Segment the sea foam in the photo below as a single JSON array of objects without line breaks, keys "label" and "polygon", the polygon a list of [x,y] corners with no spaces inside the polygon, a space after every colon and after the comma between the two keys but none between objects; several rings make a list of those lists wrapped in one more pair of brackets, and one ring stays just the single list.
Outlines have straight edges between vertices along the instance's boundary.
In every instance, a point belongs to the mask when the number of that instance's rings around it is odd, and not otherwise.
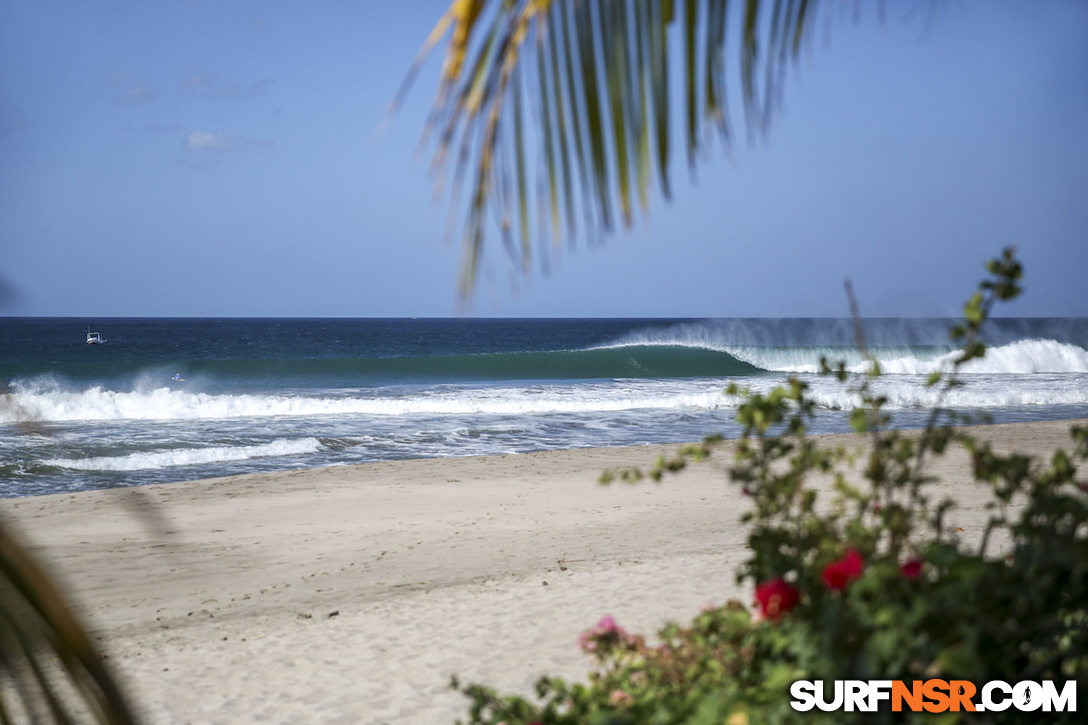
[{"label": "sea foam", "polygon": [[684,390],[654,391],[648,387],[633,391],[628,387],[599,387],[594,391],[567,387],[551,392],[541,389],[464,389],[388,397],[360,396],[285,396],[265,394],[235,395],[196,394],[164,389],[147,392],[119,392],[93,387],[83,391],[39,390],[7,394],[9,405],[0,405],[0,422],[32,422],[225,419],[263,417],[297,417],[343,415],[399,416],[414,415],[514,415],[560,413],[603,412],[658,408],[710,408],[726,405],[717,384],[686,386]]},{"label": "sea foam", "polygon": [[299,455],[319,451],[323,445],[314,437],[290,440],[277,440],[264,444],[249,446],[227,446],[149,451],[113,457],[94,457],[78,459],[49,459],[41,462],[46,465],[77,470],[98,471],[127,471],[162,468],[245,460],[262,457]]},{"label": "sea foam", "polygon": [[[621,380],[574,385],[566,384],[507,386],[500,388],[456,387],[410,393],[372,390],[307,395],[248,394],[240,395],[193,393],[164,389],[145,392],[117,392],[94,387],[83,391],[45,390],[8,393],[9,405],[0,405],[0,422],[50,422],[168,420],[181,421],[268,418],[349,417],[432,417],[517,416],[562,414],[593,415],[627,411],[708,410],[736,407],[738,401],[722,393],[732,379],[763,393],[783,381],[777,376],[759,376],[739,379],[727,378],[688,380]],[[1013,406],[1088,405],[1088,373],[966,375],[964,387],[958,388],[942,401],[944,405],[977,408]],[[886,375],[874,382],[892,408],[914,408],[938,403],[937,390],[924,386],[924,375]],[[829,409],[847,409],[859,403],[854,393],[830,377],[805,376],[816,404]]]}]

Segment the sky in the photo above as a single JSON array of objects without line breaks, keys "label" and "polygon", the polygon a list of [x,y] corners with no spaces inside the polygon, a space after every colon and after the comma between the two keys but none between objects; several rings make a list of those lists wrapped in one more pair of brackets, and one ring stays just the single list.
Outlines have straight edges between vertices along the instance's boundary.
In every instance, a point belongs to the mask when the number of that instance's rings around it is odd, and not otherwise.
[{"label": "sky", "polygon": [[786,84],[783,110],[765,139],[712,150],[692,178],[679,154],[672,164],[673,201],[655,200],[639,226],[590,245],[579,239],[544,271],[512,278],[494,230],[479,287],[467,308],[457,300],[458,245],[444,240],[450,201],[438,195],[418,143],[435,88],[440,59],[433,58],[384,132],[387,108],[446,1],[342,2],[0,0],[0,276],[9,287],[0,315],[67,316],[212,316],[795,317],[848,315],[842,279],[850,277],[865,316],[954,316],[983,273],[982,262],[1014,244],[1026,266],[1025,296],[997,313],[1012,316],[1088,316],[1088,82],[1088,2],[967,0],[956,3],[890,2],[884,24],[864,10],[858,20],[839,12],[819,28]]}]

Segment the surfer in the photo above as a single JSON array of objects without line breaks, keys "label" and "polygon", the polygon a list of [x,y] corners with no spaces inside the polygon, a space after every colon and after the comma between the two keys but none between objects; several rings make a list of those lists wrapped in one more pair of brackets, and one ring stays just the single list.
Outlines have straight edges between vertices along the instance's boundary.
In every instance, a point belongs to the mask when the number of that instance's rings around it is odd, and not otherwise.
[{"label": "surfer", "polygon": [[171,379],[171,380],[177,382],[183,382],[186,380],[182,377],[180,372],[178,372],[173,375]]}]

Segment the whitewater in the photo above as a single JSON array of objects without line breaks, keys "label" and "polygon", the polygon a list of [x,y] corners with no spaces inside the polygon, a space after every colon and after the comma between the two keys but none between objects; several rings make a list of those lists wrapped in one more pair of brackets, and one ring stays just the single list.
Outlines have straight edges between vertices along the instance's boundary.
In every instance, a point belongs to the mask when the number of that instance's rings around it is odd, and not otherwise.
[{"label": "whitewater", "polygon": [[[711,433],[737,435],[736,400],[723,392],[730,382],[763,393],[794,375],[805,381],[818,408],[813,432],[847,431],[846,413],[859,403],[855,389],[819,372],[821,359],[844,362],[848,371],[862,376],[872,364],[855,348],[849,320],[117,320],[96,324],[111,331],[101,349],[85,349],[71,332],[81,326],[74,320],[12,320],[0,320],[0,333],[25,345],[0,354],[0,496],[14,496],[151,483],[270,470],[416,457],[478,455],[548,449],[689,441]],[[932,371],[949,371],[956,352],[947,340],[947,321],[866,320],[869,348],[884,374],[874,383],[900,427],[920,426],[934,404],[999,422],[1088,416],[1088,320],[995,320],[986,357],[963,366],[962,386],[944,394],[924,382]]]}]

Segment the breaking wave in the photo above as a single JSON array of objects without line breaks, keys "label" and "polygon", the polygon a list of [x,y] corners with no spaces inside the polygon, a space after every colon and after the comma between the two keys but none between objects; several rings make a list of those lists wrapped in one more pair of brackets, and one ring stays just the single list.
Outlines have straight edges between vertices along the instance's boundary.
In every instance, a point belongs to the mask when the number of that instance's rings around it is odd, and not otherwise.
[{"label": "breaking wave", "polygon": [[[574,385],[561,384],[495,388],[447,387],[408,394],[357,390],[326,395],[222,394],[191,393],[163,388],[147,392],[116,392],[95,387],[81,391],[48,390],[20,391],[6,395],[8,405],[0,404],[0,423],[39,422],[165,420],[183,421],[258,418],[303,418],[321,416],[405,417],[452,416],[514,416],[564,414],[602,414],[641,410],[710,410],[735,407],[736,401],[722,392],[729,378],[659,381],[636,380]],[[951,392],[944,405],[976,408],[1088,404],[1088,374],[1043,374],[1006,376],[965,376],[966,385]],[[876,382],[891,408],[911,408],[936,404],[936,391],[923,385],[924,377],[916,375],[887,375]],[[852,393],[829,377],[809,377],[812,397],[824,408],[846,410],[857,403]],[[776,376],[748,377],[740,381],[756,390],[766,390],[782,381]]]},{"label": "breaking wave", "polygon": [[415,415],[518,415],[548,413],[602,412],[652,408],[717,407],[722,404],[720,386],[713,385],[702,389],[677,391],[632,390],[626,387],[591,393],[583,389],[563,388],[550,392],[545,388],[456,389],[447,391],[385,397],[362,394],[329,396],[231,395],[195,394],[164,388],[146,392],[117,392],[94,387],[84,391],[37,390],[7,394],[8,405],[0,405],[0,422],[179,420],[350,415],[396,416]]},{"label": "breaking wave", "polygon": [[[688,339],[664,337],[658,345],[706,349],[724,353],[759,370],[770,372],[816,373],[822,356],[832,363],[842,360],[853,373],[868,371],[868,364],[853,346],[791,346],[783,347],[722,345],[707,339]],[[990,348],[984,358],[971,361],[962,368],[961,373],[974,374],[1088,373],[1088,351],[1077,345],[1050,340],[1025,339]],[[957,351],[949,346],[889,346],[872,349],[884,373],[918,375],[949,369]],[[635,342],[622,342],[610,347],[640,346],[650,344],[648,339]]]}]

